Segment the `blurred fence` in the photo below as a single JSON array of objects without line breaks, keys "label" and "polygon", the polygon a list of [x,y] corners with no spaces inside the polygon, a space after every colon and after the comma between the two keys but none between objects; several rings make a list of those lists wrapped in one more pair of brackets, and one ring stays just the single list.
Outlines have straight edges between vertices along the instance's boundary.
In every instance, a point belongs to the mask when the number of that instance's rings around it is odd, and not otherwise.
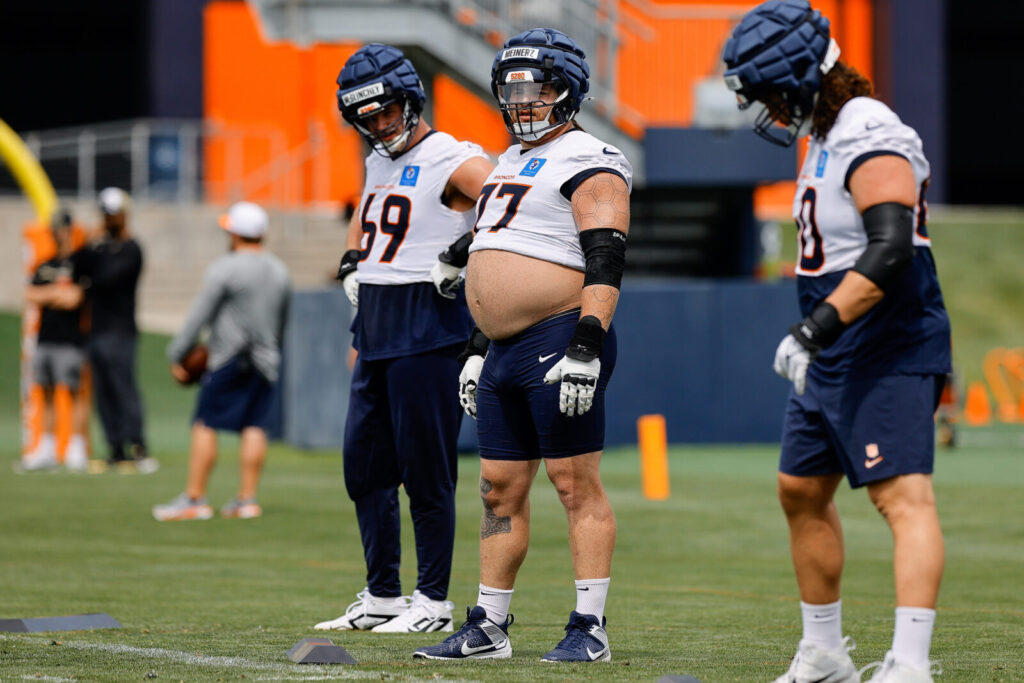
[{"label": "blurred fence", "polygon": [[[323,152],[325,134],[321,122],[310,121],[307,139],[290,147],[284,133],[275,124],[226,126],[214,121],[148,119],[139,119],[25,133],[24,140],[40,162],[59,195],[93,202],[98,190],[110,185],[126,189],[136,200],[186,203],[212,201],[227,202],[249,198],[256,194],[271,198],[269,204],[281,206],[299,204],[305,187],[311,188],[314,201],[331,202],[329,183],[330,166]],[[0,192],[18,192],[11,177],[0,179]]]}]

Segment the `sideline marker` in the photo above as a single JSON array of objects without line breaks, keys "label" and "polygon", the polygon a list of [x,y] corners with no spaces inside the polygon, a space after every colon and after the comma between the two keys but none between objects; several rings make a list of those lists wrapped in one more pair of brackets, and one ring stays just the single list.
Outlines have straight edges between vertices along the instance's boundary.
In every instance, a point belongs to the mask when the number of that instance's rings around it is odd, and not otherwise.
[{"label": "sideline marker", "polygon": [[645,498],[651,500],[666,500],[670,492],[665,419],[662,414],[642,415],[638,420],[638,438],[641,461],[642,489]]},{"label": "sideline marker", "polygon": [[980,381],[973,381],[968,387],[964,411],[964,419],[966,424],[970,426],[982,426],[990,424],[992,417],[992,410],[985,385]]}]

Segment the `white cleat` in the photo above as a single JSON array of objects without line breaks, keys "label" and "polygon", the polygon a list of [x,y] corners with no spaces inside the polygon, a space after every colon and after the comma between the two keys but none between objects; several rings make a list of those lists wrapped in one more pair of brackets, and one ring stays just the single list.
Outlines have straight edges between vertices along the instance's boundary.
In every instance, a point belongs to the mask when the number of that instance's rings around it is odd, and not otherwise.
[{"label": "white cleat", "polygon": [[50,434],[43,434],[40,438],[39,442],[34,450],[22,456],[18,469],[22,472],[50,470],[56,469],[59,465],[57,458],[55,438]]},{"label": "white cleat", "polygon": [[867,683],[933,683],[933,676],[943,673],[940,662],[930,661],[928,670],[916,669],[896,660],[891,650],[886,653],[883,662],[875,662],[867,665],[860,670],[859,675],[861,676],[871,669],[877,669]]},{"label": "white cleat", "polygon": [[860,675],[848,653],[856,648],[852,639],[848,636],[843,639],[843,646],[833,649],[826,649],[802,641],[788,671],[776,679],[774,683],[860,683]]},{"label": "white cleat", "polygon": [[67,470],[71,472],[86,472],[88,468],[89,462],[84,436],[76,434],[71,437],[67,446],[65,454],[64,465]]},{"label": "white cleat", "polygon": [[314,630],[370,630],[389,621],[409,610],[411,598],[407,596],[403,596],[396,598],[378,598],[369,594],[368,587],[356,594],[358,599],[347,607],[345,614],[333,620],[318,623],[314,625]]},{"label": "white cleat", "polygon": [[383,633],[421,633],[439,631],[450,632],[454,631],[452,612],[455,603],[445,600],[433,600],[424,595],[417,588],[412,595],[411,603],[406,611],[392,619],[372,628],[372,632]]}]

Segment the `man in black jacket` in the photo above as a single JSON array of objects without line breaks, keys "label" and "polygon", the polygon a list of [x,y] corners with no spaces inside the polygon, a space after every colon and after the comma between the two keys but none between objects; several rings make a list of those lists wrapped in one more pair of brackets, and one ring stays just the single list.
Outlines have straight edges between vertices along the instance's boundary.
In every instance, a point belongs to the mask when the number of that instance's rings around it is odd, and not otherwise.
[{"label": "man in black jacket", "polygon": [[80,252],[83,280],[91,306],[92,318],[88,349],[94,376],[94,398],[109,446],[108,464],[123,472],[151,473],[158,468],[157,460],[148,457],[143,434],[143,411],[135,374],[138,333],[135,316],[137,287],[143,264],[142,252],[139,245],[130,235],[127,228],[128,195],[118,188],[108,187],[98,195],[103,224],[97,239]]}]

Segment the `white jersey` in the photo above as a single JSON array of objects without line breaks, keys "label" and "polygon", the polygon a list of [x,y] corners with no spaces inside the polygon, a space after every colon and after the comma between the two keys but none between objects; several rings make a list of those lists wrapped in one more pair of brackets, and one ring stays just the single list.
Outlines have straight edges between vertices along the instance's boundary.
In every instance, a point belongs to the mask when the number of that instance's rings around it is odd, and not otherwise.
[{"label": "white jersey", "polygon": [[583,271],[585,262],[571,208],[571,194],[579,183],[594,172],[606,171],[621,176],[631,190],[632,166],[617,148],[606,144],[586,132],[577,129],[564,133],[550,142],[531,149],[524,149],[516,143],[502,155],[483,188],[477,208],[476,234],[469,252],[490,249],[509,251]]},{"label": "white jersey", "polygon": [[929,164],[923,153],[921,140],[914,130],[901,122],[898,116],[882,102],[868,97],[856,97],[842,107],[832,128],[823,140],[812,136],[800,175],[792,212],[799,229],[797,275],[814,277],[851,268],[867,246],[867,234],[848,188],[849,178],[862,162],[879,155],[894,154],[907,158],[912,167],[918,189],[918,199],[914,208],[914,246],[931,246],[926,231],[927,211],[924,196],[930,172]]},{"label": "white jersey", "polygon": [[366,159],[366,179],[359,209],[363,230],[362,250],[368,255],[358,265],[359,283],[393,285],[431,281],[430,271],[441,253],[453,242],[472,228],[474,211],[454,211],[442,203],[442,195],[453,172],[464,162],[473,157],[488,157],[477,144],[457,140],[447,133],[432,131],[411,149],[394,160],[372,152]]}]

